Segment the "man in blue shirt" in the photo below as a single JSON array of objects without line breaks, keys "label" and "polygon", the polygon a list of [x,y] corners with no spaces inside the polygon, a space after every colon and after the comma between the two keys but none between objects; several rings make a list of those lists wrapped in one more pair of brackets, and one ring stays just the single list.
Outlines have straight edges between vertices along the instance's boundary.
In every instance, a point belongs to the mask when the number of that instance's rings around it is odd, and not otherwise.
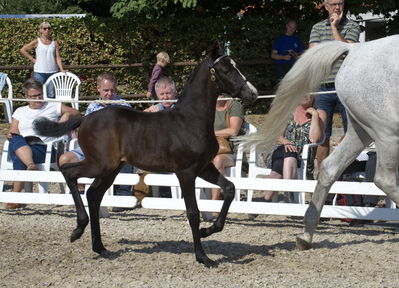
[{"label": "man in blue shirt", "polygon": [[289,20],[286,25],[286,33],[278,37],[273,44],[272,49],[271,57],[274,61],[275,65],[277,80],[280,81],[291,68],[300,55],[304,51],[303,45],[300,39],[293,34],[296,32],[297,26],[297,22],[294,20]]},{"label": "man in blue shirt", "polygon": [[[94,112],[102,109],[110,105],[121,105],[130,107],[131,105],[122,101],[119,95],[116,94],[116,90],[117,82],[113,74],[108,72],[105,72],[100,74],[97,78],[97,91],[99,92],[100,98],[99,100],[108,101],[106,100],[120,101],[120,103],[114,103],[94,102],[89,105],[85,113],[87,115]],[[68,163],[72,163],[82,161],[85,157],[80,147],[76,147],[76,148],[61,155],[59,159],[59,166]],[[126,196],[132,196],[131,186],[127,185],[120,185],[118,190],[114,193],[117,195]],[[133,166],[129,164],[125,164],[122,168],[120,172],[123,173],[133,173]],[[117,207],[114,207],[113,212],[117,212],[125,210]],[[84,187],[78,189],[84,189]]]}]

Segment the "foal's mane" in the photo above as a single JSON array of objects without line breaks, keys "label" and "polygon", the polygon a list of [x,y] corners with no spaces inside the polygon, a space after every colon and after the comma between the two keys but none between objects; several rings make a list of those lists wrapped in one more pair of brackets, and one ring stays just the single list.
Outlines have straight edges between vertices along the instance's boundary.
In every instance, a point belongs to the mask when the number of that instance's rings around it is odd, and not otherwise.
[{"label": "foal's mane", "polygon": [[[202,60],[200,64],[195,67],[190,73],[188,79],[185,83],[180,93],[178,94],[177,99],[176,105],[177,105],[183,101],[190,86],[194,80],[196,75],[197,74],[200,67],[204,64],[205,60]],[[208,58],[209,57],[205,58],[208,59]]]}]

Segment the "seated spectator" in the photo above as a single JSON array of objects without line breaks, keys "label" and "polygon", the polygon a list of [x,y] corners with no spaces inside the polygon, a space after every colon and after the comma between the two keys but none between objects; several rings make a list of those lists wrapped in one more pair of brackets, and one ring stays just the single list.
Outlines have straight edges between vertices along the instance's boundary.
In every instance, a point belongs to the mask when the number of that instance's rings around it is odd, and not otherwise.
[{"label": "seated spectator", "polygon": [[[177,95],[177,92],[176,87],[174,82],[171,78],[166,76],[161,76],[155,84],[155,88],[156,96],[157,100],[175,100]],[[160,102],[162,103],[155,104],[144,110],[146,112],[156,112],[171,108],[172,108],[176,105],[172,102]]]},{"label": "seated spectator", "polygon": [[[176,87],[174,81],[169,77],[165,76],[161,76],[155,84],[155,89],[156,95],[158,100],[175,100],[177,95]],[[143,111],[148,112],[156,112],[168,109],[174,108],[175,104],[172,102],[162,102],[151,106]],[[159,193],[159,196],[165,198],[171,198],[171,191],[170,187],[164,186],[158,186],[153,187],[153,192],[158,189]]]},{"label": "seated spectator", "polygon": [[[99,100],[121,100],[120,96],[116,94],[117,81],[112,73],[105,72],[100,74],[97,78],[97,90],[99,94]],[[85,158],[83,153],[80,147],[78,147],[61,155],[59,161],[59,165],[61,166],[67,163],[72,163],[76,162],[81,161]],[[121,102],[122,103],[112,103],[108,104],[104,103],[91,103],[87,108],[85,115],[87,115],[95,111],[101,110],[109,105],[119,105],[130,106],[130,104]],[[121,185],[115,194],[121,196],[132,196],[131,186],[127,185]],[[125,164],[122,168],[120,172],[123,173],[133,173],[133,166],[129,164]],[[119,212],[125,210],[119,207],[115,207],[111,210],[114,212]],[[84,187],[80,186],[81,193],[84,193]]]},{"label": "seated spectator", "polygon": [[[243,108],[240,102],[233,100],[218,100],[216,104],[216,108],[214,125],[215,135],[218,136],[225,136],[229,137],[236,136],[239,134],[241,127],[244,121]],[[235,160],[233,152],[232,153],[222,154],[217,154],[212,161],[214,165],[222,175],[225,175],[225,168],[231,167],[235,165]],[[211,200],[218,200],[222,199],[221,193],[221,189],[216,188],[212,189],[212,193]],[[230,97],[226,94],[222,94],[217,98]]]},{"label": "seated spectator", "polygon": [[[52,102],[50,103],[46,102],[30,101],[28,105],[17,108],[12,116],[12,120],[7,135],[9,142],[9,151],[14,170],[37,170],[36,163],[45,163],[46,149],[46,143],[52,138],[37,135],[33,128],[33,123],[37,118],[44,117],[54,121],[58,120],[61,122],[68,120],[70,116],[76,116],[80,115],[78,110],[72,108],[60,103]],[[27,80],[23,85],[24,94],[27,99],[32,99],[43,100],[43,84],[39,81],[33,78]],[[17,181],[13,183],[13,192],[21,192],[25,183]],[[8,203],[6,206],[7,209],[14,209],[22,207],[20,204]]]},{"label": "seated spectator", "polygon": [[[283,133],[279,138],[279,144],[272,153],[271,160],[272,160],[270,178],[279,179],[293,179],[297,178],[297,168],[299,168],[301,163],[301,155],[303,146],[307,144],[320,142],[324,136],[324,128],[322,120],[320,118],[320,113],[326,113],[322,110],[318,111],[313,108],[314,97],[308,94],[296,108],[286,128]],[[264,201],[268,201],[276,200],[277,191],[265,191]],[[290,193],[288,198],[293,198]],[[293,199],[290,199],[290,202],[294,202]]]}]

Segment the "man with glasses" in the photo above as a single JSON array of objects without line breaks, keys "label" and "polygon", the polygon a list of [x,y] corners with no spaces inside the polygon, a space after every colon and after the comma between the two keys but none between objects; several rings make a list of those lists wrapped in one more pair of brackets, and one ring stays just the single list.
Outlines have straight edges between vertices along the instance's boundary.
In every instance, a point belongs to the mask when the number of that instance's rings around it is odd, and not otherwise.
[{"label": "man with glasses", "polygon": [[[80,116],[79,111],[75,109],[58,102],[43,102],[43,86],[41,82],[36,79],[32,78],[24,82],[23,88],[26,99],[29,100],[29,105],[18,107],[12,116],[12,120],[7,134],[7,138],[9,142],[9,152],[13,165],[13,170],[37,170],[36,164],[45,162],[46,150],[46,142],[51,141],[52,137],[38,136],[33,127],[33,122],[39,118],[44,117],[54,121],[62,122],[67,120],[71,117],[76,117]],[[13,184],[13,192],[22,192],[24,183],[16,180]],[[5,209],[14,209],[24,207],[20,204],[8,203]],[[55,150],[52,157],[55,158]]]},{"label": "man with glasses", "polygon": [[[360,28],[358,24],[346,17],[344,12],[345,0],[324,0],[324,6],[328,13],[328,18],[314,25],[310,34],[309,47],[310,48],[323,42],[335,40],[350,43],[354,43],[359,41]],[[345,109],[335,92],[330,94],[321,94],[316,97],[315,105],[317,109],[326,111],[327,119],[322,119],[326,128],[326,138],[323,144],[319,145],[317,148],[317,160],[318,168],[320,168],[321,162],[328,156],[330,144],[329,143],[332,130],[332,120],[335,108],[337,108],[341,114],[345,133],[347,128],[347,119]],[[323,82],[319,90],[320,92],[335,91],[335,77],[343,61],[343,57],[335,63],[335,64],[330,74]]]}]

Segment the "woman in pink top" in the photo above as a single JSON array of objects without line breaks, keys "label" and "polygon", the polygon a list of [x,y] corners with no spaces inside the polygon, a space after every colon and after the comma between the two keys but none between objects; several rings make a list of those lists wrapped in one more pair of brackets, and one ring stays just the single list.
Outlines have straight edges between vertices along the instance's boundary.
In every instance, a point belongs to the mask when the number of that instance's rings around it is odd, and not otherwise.
[{"label": "woman in pink top", "polygon": [[[38,80],[43,84],[45,83],[50,76],[59,71],[66,72],[63,67],[63,64],[60,55],[58,42],[51,37],[51,25],[47,22],[42,22],[40,25],[40,31],[41,35],[37,38],[22,47],[20,51],[25,56],[34,64],[34,73],[33,77]],[[35,47],[35,58],[30,53],[30,51]],[[53,90],[50,87],[49,92]]]}]

